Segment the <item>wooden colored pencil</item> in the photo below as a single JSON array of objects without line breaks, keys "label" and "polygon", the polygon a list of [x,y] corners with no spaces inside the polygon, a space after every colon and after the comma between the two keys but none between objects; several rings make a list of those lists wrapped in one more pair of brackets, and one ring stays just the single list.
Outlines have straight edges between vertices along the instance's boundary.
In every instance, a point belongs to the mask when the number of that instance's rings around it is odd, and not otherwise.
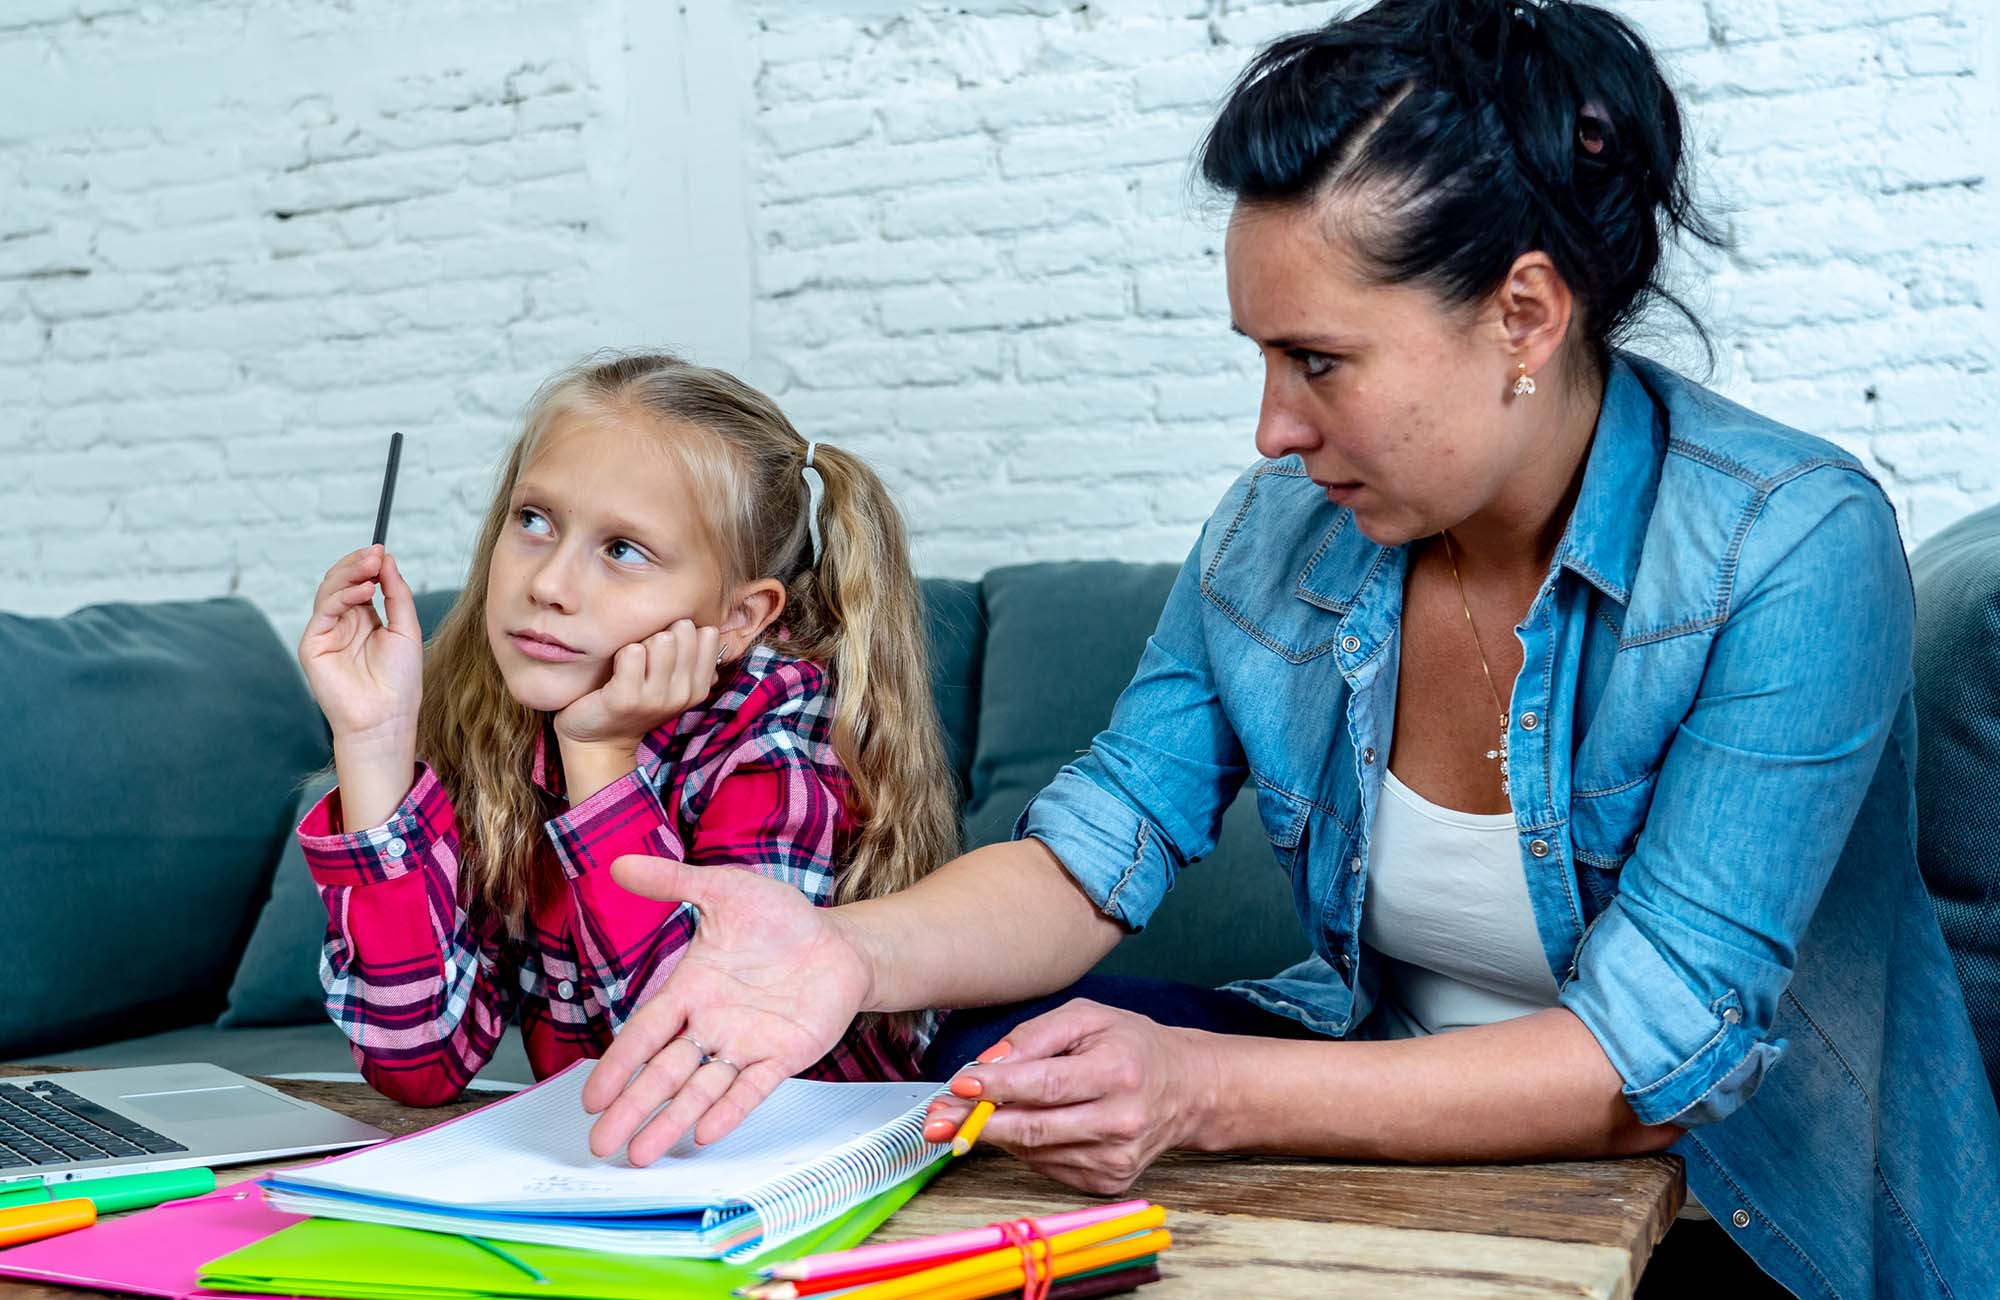
[{"label": "wooden colored pencil", "polygon": [[[1017,1277],[1022,1271],[1022,1251],[1011,1245],[939,1266],[916,1269],[899,1278],[870,1285],[848,1293],[848,1300],[903,1300],[907,1297],[930,1294],[931,1289],[956,1285],[961,1281],[1005,1274],[1010,1268]],[[1029,1254],[1039,1267],[1054,1257],[1059,1271],[1066,1274],[1088,1266],[1060,1267],[1063,1257],[1083,1254],[1109,1242],[1158,1227],[1164,1220],[1164,1210],[1156,1205],[1145,1211],[1029,1244]]]},{"label": "wooden colored pencil", "polygon": [[966,1155],[997,1108],[992,1101],[980,1101],[961,1125],[951,1141],[954,1156]]},{"label": "wooden colored pencil", "polygon": [[[882,1266],[943,1263],[1005,1246],[1007,1237],[998,1226],[983,1227],[905,1241],[871,1245],[776,1263],[760,1270],[767,1279],[798,1281],[837,1277]],[[1034,1218],[1030,1222],[1046,1237],[1136,1214],[1151,1207],[1147,1200],[1137,1199],[1101,1206],[1093,1206]]]},{"label": "wooden colored pencil", "polygon": [[[1013,1265],[953,1281],[931,1280],[930,1276],[956,1266],[927,1271],[901,1280],[847,1293],[843,1300],[900,1300],[920,1295],[925,1300],[981,1300],[1022,1290],[1027,1278],[1017,1253]],[[1166,1250],[1172,1245],[1169,1232],[1156,1228],[1140,1236],[1105,1243],[1057,1256],[1054,1266],[1057,1279]],[[885,1288],[904,1288],[890,1294]]]},{"label": "wooden colored pencil", "polygon": [[1122,1293],[1159,1280],[1161,1275],[1157,1263],[1141,1263],[1134,1267],[1105,1269],[1056,1281],[1048,1293],[1048,1300],[1092,1300],[1097,1297]]}]

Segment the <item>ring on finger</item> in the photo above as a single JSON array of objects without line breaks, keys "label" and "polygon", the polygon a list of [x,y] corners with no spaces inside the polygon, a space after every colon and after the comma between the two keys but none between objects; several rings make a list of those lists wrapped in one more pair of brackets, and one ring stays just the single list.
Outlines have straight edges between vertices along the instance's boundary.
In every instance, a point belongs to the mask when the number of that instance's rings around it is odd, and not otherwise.
[{"label": "ring on finger", "polygon": [[712,1055],[704,1045],[692,1035],[684,1032],[676,1036],[675,1041],[687,1041],[695,1047],[699,1055],[700,1063],[705,1064],[712,1060]]},{"label": "ring on finger", "polygon": [[741,1065],[725,1056],[718,1054],[707,1058],[704,1064],[719,1064],[728,1066],[737,1073],[741,1074],[743,1069]]}]

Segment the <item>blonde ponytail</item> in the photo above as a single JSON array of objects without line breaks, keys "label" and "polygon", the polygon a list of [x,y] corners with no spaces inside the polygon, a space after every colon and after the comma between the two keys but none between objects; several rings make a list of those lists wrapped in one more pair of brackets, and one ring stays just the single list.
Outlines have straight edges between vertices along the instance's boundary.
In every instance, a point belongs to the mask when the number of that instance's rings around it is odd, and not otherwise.
[{"label": "blonde ponytail", "polygon": [[826,483],[820,518],[821,552],[788,586],[786,652],[829,664],[835,683],[833,743],[854,785],[860,829],[836,896],[841,903],[900,891],[959,850],[956,798],[931,691],[928,638],[919,586],[909,566],[905,529],[882,481],[861,461],[842,450],[819,444],[812,461]]}]

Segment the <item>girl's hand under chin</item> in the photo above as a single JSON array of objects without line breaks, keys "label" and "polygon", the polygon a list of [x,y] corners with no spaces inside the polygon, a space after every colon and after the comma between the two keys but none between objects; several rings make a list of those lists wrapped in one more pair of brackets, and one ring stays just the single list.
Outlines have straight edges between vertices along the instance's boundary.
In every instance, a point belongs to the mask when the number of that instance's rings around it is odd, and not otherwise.
[{"label": "girl's hand under chin", "polygon": [[720,633],[715,627],[697,628],[691,620],[683,619],[643,641],[624,646],[613,656],[611,676],[601,687],[579,698],[553,716],[558,739],[575,745],[618,747],[627,758],[644,737],[706,698],[716,682]]}]

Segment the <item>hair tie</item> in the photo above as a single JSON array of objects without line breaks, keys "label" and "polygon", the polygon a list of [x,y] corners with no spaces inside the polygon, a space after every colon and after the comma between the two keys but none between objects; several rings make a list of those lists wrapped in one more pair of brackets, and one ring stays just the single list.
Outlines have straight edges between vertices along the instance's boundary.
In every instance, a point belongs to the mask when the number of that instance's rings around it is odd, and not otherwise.
[{"label": "hair tie", "polygon": [[801,474],[808,489],[807,518],[811,550],[811,563],[816,567],[820,558],[822,546],[822,537],[819,519],[820,508],[824,497],[825,487],[823,476],[813,463],[819,442],[813,439],[809,444]]}]

